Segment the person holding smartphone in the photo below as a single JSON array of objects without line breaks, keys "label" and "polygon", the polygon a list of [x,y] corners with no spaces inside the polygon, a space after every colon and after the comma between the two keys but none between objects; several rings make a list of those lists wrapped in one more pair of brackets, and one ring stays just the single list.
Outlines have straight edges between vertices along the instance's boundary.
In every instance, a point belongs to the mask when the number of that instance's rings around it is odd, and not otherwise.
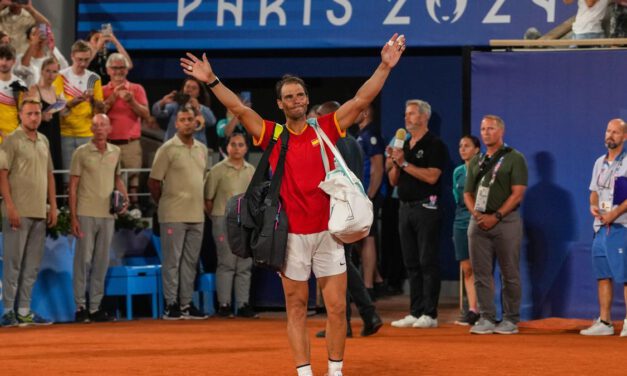
[{"label": "person holding smartphone", "polygon": [[31,26],[27,31],[29,44],[27,50],[22,54],[18,54],[16,62],[16,66],[14,71],[18,76],[24,80],[29,87],[39,82],[40,74],[43,62],[50,57],[54,57],[60,65],[60,69],[66,69],[69,65],[65,58],[55,45],[55,39],[51,29],[45,24],[37,24]]},{"label": "person holding smartphone", "polygon": [[27,49],[29,44],[26,32],[34,24],[42,24],[51,25],[50,21],[38,11],[34,7],[31,0],[0,0],[0,30],[8,34],[11,40],[12,45],[16,50],[17,54],[23,54]]},{"label": "person holding smartphone", "polygon": [[117,52],[123,55],[129,61],[129,71],[134,67],[130,56],[113,32],[112,25],[108,23],[109,24],[103,24],[101,30],[93,30],[89,32],[87,39],[92,51],[91,59],[89,63],[88,69],[100,75],[103,85],[108,83],[111,80],[106,68],[106,63],[110,54],[108,46],[112,44]]}]

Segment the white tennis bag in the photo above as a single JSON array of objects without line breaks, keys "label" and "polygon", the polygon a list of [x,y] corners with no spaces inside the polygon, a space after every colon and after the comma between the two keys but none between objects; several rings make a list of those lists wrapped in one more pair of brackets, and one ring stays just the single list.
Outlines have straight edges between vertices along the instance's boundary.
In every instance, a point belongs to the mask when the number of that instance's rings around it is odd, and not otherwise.
[{"label": "white tennis bag", "polygon": [[[326,173],[325,180],[319,184],[320,188],[330,196],[330,216],[328,225],[330,233],[344,243],[352,243],[360,240],[368,236],[373,220],[373,205],[364,190],[362,183],[348,167],[339,152],[321,128],[316,123],[313,127],[317,134],[321,149],[322,158]],[[335,158],[335,169],[330,172],[329,163],[325,149],[325,144],[332,152]]]}]

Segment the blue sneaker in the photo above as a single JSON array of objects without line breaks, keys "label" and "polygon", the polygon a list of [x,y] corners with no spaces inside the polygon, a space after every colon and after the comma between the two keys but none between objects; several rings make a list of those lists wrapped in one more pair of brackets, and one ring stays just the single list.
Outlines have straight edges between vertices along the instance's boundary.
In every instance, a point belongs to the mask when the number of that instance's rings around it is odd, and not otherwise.
[{"label": "blue sneaker", "polygon": [[50,325],[53,323],[52,322],[46,319],[31,311],[27,315],[23,316],[18,313],[17,315],[17,319],[19,323],[19,326],[40,325],[38,326],[45,325]]},{"label": "blue sneaker", "polygon": [[14,311],[10,311],[10,312],[5,313],[0,320],[0,326],[5,327],[13,327],[18,326],[18,322]]}]

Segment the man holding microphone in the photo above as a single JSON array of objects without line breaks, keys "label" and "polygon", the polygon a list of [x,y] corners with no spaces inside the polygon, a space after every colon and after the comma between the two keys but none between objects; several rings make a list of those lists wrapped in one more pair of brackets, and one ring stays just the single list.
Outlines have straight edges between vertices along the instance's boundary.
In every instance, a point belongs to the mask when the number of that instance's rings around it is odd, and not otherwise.
[{"label": "man holding microphone", "polygon": [[411,136],[408,142],[404,142],[404,136],[398,134],[394,147],[388,147],[387,155],[388,175],[391,185],[397,186],[400,200],[399,219],[399,232],[403,257],[409,281],[410,293],[410,313],[402,319],[392,322],[392,326],[402,328],[437,328],[437,310],[440,288],[439,261],[438,251],[441,216],[438,200],[440,189],[440,177],[447,163],[448,155],[445,144],[427,128],[431,113],[431,107],[427,102],[416,99],[406,101],[405,120],[405,127]]}]

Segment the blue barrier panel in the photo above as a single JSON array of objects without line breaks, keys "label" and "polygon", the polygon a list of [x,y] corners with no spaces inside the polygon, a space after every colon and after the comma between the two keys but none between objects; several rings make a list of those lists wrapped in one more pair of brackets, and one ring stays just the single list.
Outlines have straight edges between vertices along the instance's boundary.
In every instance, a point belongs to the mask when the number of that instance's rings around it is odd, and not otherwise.
[{"label": "blue barrier panel", "polygon": [[[627,51],[569,50],[571,51],[472,53],[472,131],[479,135],[479,124],[484,114],[496,114],[502,116],[506,124],[505,141],[525,154],[529,168],[529,186],[521,209],[525,228],[521,265],[523,288],[522,315],[525,319],[551,316],[591,318],[598,314],[596,295],[596,283],[592,275],[588,250],[592,239],[592,218],[589,212],[589,186],[594,160],[605,153],[604,134],[609,119],[618,117],[627,118],[627,103],[624,98],[624,89],[627,85],[627,76],[624,72]],[[622,302],[622,289],[617,289],[615,295],[617,301]]]}]

